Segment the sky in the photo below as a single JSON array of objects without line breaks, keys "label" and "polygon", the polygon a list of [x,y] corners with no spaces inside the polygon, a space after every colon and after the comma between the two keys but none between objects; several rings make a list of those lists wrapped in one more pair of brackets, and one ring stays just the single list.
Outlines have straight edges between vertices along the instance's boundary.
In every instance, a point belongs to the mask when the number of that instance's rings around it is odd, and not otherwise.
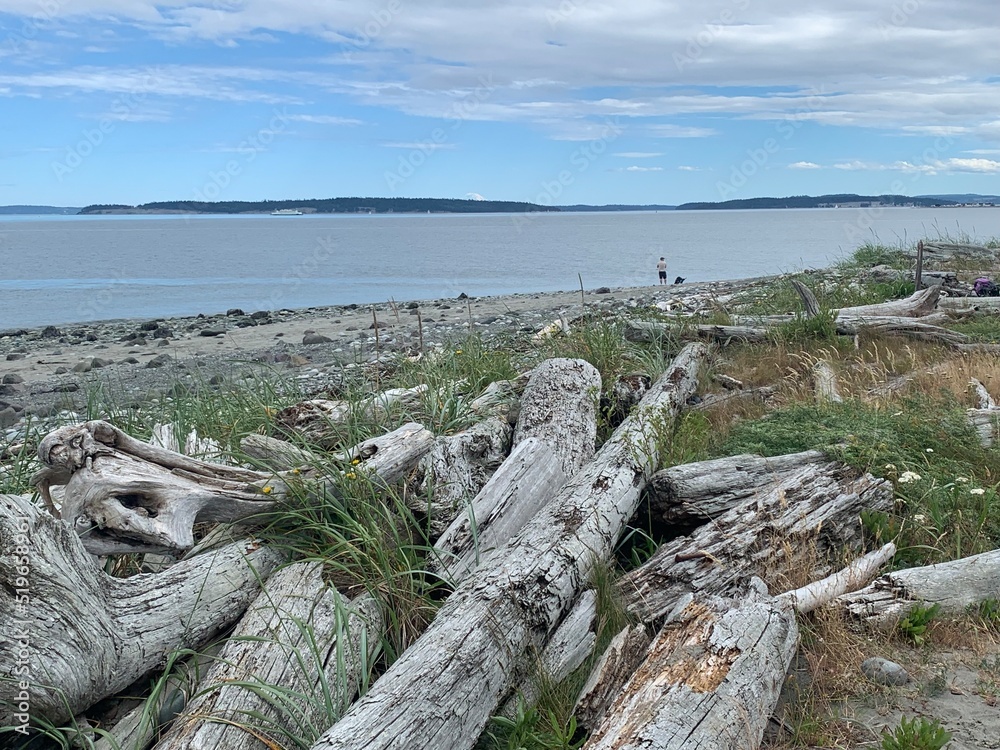
[{"label": "sky", "polygon": [[350,196],[480,198],[551,204],[661,203],[844,192],[875,194],[1000,193],[1000,37],[994,0],[615,0],[166,0],[0,0],[0,204],[82,205],[167,200],[250,200]]}]

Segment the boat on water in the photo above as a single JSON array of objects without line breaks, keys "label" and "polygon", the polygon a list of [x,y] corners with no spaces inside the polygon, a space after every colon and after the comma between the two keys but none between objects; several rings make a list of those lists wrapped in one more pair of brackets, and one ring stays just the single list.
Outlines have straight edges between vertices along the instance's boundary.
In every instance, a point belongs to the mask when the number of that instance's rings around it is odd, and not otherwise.
[{"label": "boat on water", "polygon": [[296,209],[278,209],[271,212],[271,216],[296,216],[303,215],[303,212]]}]

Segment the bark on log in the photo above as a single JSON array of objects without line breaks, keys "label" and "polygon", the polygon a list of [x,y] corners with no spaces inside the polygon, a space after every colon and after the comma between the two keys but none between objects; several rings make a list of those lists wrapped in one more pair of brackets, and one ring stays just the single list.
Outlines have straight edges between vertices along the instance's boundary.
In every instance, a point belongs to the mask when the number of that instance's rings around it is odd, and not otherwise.
[{"label": "bark on log", "polygon": [[696,385],[699,366],[708,353],[702,344],[686,346],[665,374],[658,379],[640,405],[591,461],[552,500],[547,507],[502,551],[504,566],[478,570],[452,594],[422,637],[402,655],[361,700],[314,745],[315,750],[354,748],[361,750],[407,747],[471,748],[503,696],[510,689],[528,654],[536,652],[572,606],[590,573],[595,558],[605,558],[637,507],[641,488],[651,469],[656,450],[656,428],[675,417]]},{"label": "bark on log", "polygon": [[441,535],[469,504],[494,474],[509,452],[513,430],[505,418],[491,417],[455,435],[437,438],[427,455],[420,461],[421,492],[408,496],[408,503],[414,511],[426,513],[431,539]]},{"label": "bark on log", "polygon": [[839,597],[835,602],[849,614],[873,624],[892,622],[904,617],[918,604],[940,605],[942,613],[959,614],[987,599],[1000,600],[1000,549],[981,554],[946,563],[891,572],[880,577],[864,589]]},{"label": "bark on log", "polygon": [[536,515],[567,480],[550,445],[535,438],[528,438],[518,445],[472,502],[468,509],[457,517],[434,544],[436,559],[430,562],[430,568],[457,583],[463,580],[485,560],[502,548]]},{"label": "bark on log", "polygon": [[976,409],[983,410],[996,409],[998,406],[982,382],[975,378],[970,379],[970,386],[973,390],[977,400]]},{"label": "bark on log", "polygon": [[27,665],[32,715],[60,723],[107,696],[115,694],[164,662],[171,651],[183,648],[197,649],[237,619],[259,591],[260,585],[281,561],[279,553],[244,542],[173,565],[162,574],[140,574],[124,580],[106,575],[70,527],[19,496],[0,496],[0,579],[5,585],[0,588],[0,724],[12,725],[18,678],[18,665]]},{"label": "bark on log", "polygon": [[543,361],[533,370],[521,399],[520,412],[514,432],[513,440],[514,446],[531,437],[535,437],[551,445],[565,475],[570,478],[587,462],[593,458],[597,429],[597,404],[602,385],[600,373],[590,364],[582,360],[557,358]]},{"label": "bark on log", "polygon": [[[768,491],[737,506],[689,535],[664,544],[646,563],[623,577],[619,585],[629,609],[647,623],[663,619],[684,594],[703,591],[727,597],[750,576],[795,575],[812,564],[824,566],[827,558],[861,546],[861,528],[858,518],[862,510],[889,510],[892,505],[892,484],[867,474],[857,477],[854,471],[838,464],[812,464],[791,472]],[[819,576],[828,573],[828,568],[818,571]]]},{"label": "bark on log", "polygon": [[602,720],[611,704],[621,693],[623,687],[646,657],[652,640],[644,625],[638,624],[623,629],[613,639],[592,671],[576,702],[574,714],[580,726],[592,731]]},{"label": "bark on log", "polygon": [[652,476],[646,491],[651,513],[670,524],[687,524],[716,517],[774,485],[789,473],[811,464],[827,463],[821,451],[805,452],[767,458],[749,454],[680,465],[659,471]]},{"label": "bark on log", "polygon": [[797,279],[790,279],[791,284],[802,300],[805,311],[804,315],[807,319],[819,316],[821,308],[815,295],[807,286]]},{"label": "bark on log", "polygon": [[307,400],[281,410],[275,417],[276,427],[285,432],[297,435],[308,443],[317,445],[330,451],[340,446],[347,433],[344,424],[352,418],[370,420],[380,418],[392,407],[418,404],[428,389],[427,384],[408,389],[390,389],[373,395],[357,403],[349,401],[338,401],[319,399]]},{"label": "bark on log", "polygon": [[363,672],[378,642],[381,629],[381,614],[375,598],[365,595],[351,602],[323,581],[322,564],[304,562],[288,566],[274,574],[248,610],[203,681],[199,691],[156,746],[156,750],[266,750],[284,745],[288,737],[316,737],[328,726],[330,715],[339,716],[347,709],[367,675]]},{"label": "bark on log", "polygon": [[670,619],[654,639],[646,659],[608,710],[607,716],[584,746],[584,750],[617,750],[711,748],[757,750],[779,696],[785,675],[798,644],[798,632],[794,614],[789,604],[770,597],[759,580],[753,588],[733,601],[713,597],[690,598]]},{"label": "bark on log", "polygon": [[817,362],[813,367],[812,372],[815,392],[817,401],[824,403],[842,403],[843,399],[839,391],[836,375],[829,362],[823,360]]}]

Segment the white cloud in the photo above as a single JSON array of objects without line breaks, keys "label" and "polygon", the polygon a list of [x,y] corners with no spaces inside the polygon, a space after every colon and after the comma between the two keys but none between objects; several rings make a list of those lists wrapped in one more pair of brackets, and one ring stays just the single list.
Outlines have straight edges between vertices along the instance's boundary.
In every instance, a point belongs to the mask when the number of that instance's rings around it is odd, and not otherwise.
[{"label": "white cloud", "polygon": [[681,165],[676,168],[681,171],[685,171],[694,172],[703,171],[702,168],[688,165]]},{"label": "white cloud", "polygon": [[662,152],[621,152],[612,154],[613,156],[622,158],[635,159],[639,159],[660,157],[664,155]]},{"label": "white cloud", "polygon": [[965,173],[972,173],[993,174],[1000,173],[1000,161],[981,158],[949,158],[944,160],[932,159],[922,163],[915,163],[907,161],[898,161],[890,163],[878,163],[855,161],[833,164],[834,168],[849,171],[895,171],[914,174]]},{"label": "white cloud", "polygon": [[361,120],[336,116],[324,115],[296,114],[290,114],[285,118],[291,121],[302,122],[316,124],[347,126],[356,126],[364,124]]},{"label": "white cloud", "polygon": [[806,170],[817,169],[823,168],[818,164],[813,162],[807,161],[798,161],[788,165],[788,168],[793,169],[802,169]]},{"label": "white cloud", "polygon": [[465,195],[466,199],[478,201],[483,201],[488,200],[484,196],[478,193],[470,192]]},{"label": "white cloud", "polygon": [[616,169],[615,171],[636,172],[658,172],[663,171],[663,167],[646,167],[634,165],[628,167]]}]

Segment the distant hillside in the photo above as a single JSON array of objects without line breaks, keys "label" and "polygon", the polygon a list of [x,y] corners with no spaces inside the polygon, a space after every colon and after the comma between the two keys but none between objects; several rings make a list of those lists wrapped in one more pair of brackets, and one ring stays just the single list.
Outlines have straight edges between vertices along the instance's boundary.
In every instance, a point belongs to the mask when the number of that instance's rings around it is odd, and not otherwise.
[{"label": "distant hillside", "polygon": [[716,202],[695,202],[678,205],[675,210],[762,209],[789,208],[861,207],[880,206],[916,206],[955,205],[960,202],[936,197],[921,196],[915,197],[896,195],[888,195],[866,196],[854,194],[832,194],[817,196],[792,196],[781,198],[767,197]]},{"label": "distant hillside", "polygon": [[558,209],[564,212],[588,212],[605,211],[609,212],[618,211],[669,211],[673,210],[677,207],[673,205],[645,204],[639,205],[618,204],[599,205],[577,204],[573,205],[559,206]]},{"label": "distant hillside", "polygon": [[245,213],[268,213],[278,210],[296,210],[306,213],[478,213],[557,211],[557,208],[522,202],[455,199],[417,198],[396,198],[350,197],[322,199],[212,202],[188,201],[172,201],[148,203],[135,206],[116,204],[105,205],[95,204],[81,209],[80,214],[176,213],[240,214]]},{"label": "distant hillside", "polygon": [[977,203],[1000,204],[1000,196],[994,195],[968,194],[943,194],[937,195],[918,196],[924,198],[952,201],[960,203]]},{"label": "distant hillside", "polygon": [[9,206],[0,206],[0,215],[49,215],[53,214],[66,215],[74,215],[80,212],[81,209],[77,207],[61,207],[47,206],[25,205],[11,205]]}]

